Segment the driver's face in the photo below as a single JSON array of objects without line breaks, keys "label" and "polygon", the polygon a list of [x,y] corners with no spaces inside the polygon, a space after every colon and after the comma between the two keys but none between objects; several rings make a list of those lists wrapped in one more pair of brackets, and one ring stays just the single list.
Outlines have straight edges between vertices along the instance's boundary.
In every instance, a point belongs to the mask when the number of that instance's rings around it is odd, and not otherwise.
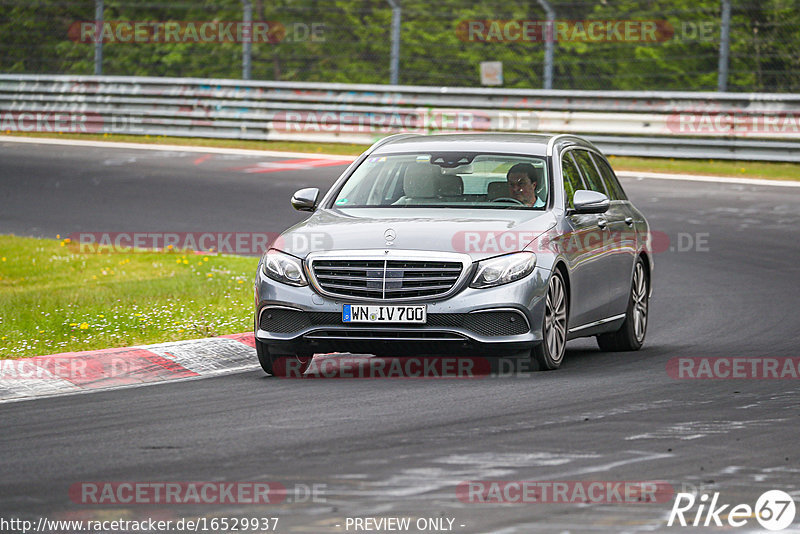
[{"label": "driver's face", "polygon": [[536,201],[536,188],[537,182],[532,182],[526,173],[513,173],[508,176],[509,189],[512,197],[527,205],[533,205]]}]

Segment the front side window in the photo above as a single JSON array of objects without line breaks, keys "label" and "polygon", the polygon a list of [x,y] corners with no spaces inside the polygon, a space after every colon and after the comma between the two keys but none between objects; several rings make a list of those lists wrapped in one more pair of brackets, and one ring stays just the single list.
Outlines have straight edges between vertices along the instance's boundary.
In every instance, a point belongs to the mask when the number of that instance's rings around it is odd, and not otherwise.
[{"label": "front side window", "polygon": [[566,206],[569,208],[573,208],[573,197],[575,192],[584,188],[580,174],[577,167],[572,158],[570,152],[566,152],[562,157],[561,163],[565,194],[566,198]]},{"label": "front side window", "polygon": [[605,159],[593,154],[593,158],[602,176],[605,186],[609,193],[609,198],[613,200],[627,200],[627,197],[617,179],[614,173]]},{"label": "front side window", "polygon": [[549,178],[544,158],[509,155],[449,152],[382,155],[375,155],[366,159],[347,180],[336,196],[333,205],[338,208],[387,207],[395,208],[416,207],[507,209],[544,209],[548,200]]},{"label": "front side window", "polygon": [[571,150],[572,153],[586,183],[590,190],[605,194],[608,194],[605,189],[600,174],[594,164],[588,152],[584,150]]}]

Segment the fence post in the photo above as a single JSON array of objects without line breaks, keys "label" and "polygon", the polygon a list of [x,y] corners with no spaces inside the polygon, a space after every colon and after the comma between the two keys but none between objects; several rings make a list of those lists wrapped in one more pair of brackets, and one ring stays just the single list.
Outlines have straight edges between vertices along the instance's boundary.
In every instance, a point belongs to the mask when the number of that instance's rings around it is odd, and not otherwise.
[{"label": "fence post", "polygon": [[103,43],[103,36],[104,6],[103,0],[95,0],[95,38],[94,61],[94,75],[102,75]]},{"label": "fence post", "polygon": [[721,19],[720,45],[718,71],[718,82],[717,91],[722,92],[727,91],[728,74],[730,43],[730,30],[731,8],[731,0],[721,0],[722,8]]},{"label": "fence post", "polygon": [[243,19],[244,27],[248,29],[243,36],[242,51],[242,80],[251,80],[252,43],[252,5],[250,0],[242,0],[243,6]]},{"label": "fence post", "polygon": [[546,13],[547,19],[547,24],[544,32],[545,42],[544,84],[544,89],[552,89],[553,79],[554,46],[555,42],[554,25],[556,14],[550,3],[546,0],[538,0],[539,4],[542,6]]},{"label": "fence post", "polygon": [[400,0],[387,0],[392,9],[391,34],[391,46],[390,69],[390,84],[394,85],[398,85],[399,73],[400,39],[401,19],[401,11]]}]

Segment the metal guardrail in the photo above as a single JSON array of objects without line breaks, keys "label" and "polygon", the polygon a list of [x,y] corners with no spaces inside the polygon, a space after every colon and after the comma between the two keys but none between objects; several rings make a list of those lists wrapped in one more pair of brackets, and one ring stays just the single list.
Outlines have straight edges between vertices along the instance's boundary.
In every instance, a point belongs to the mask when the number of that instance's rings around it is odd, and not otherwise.
[{"label": "metal guardrail", "polygon": [[800,94],[745,94],[672,92],[570,91],[300,83],[212,79],[0,74],[0,131],[52,131],[324,142],[370,143],[389,134],[401,132],[432,133],[450,131],[563,132],[580,134],[590,139],[608,154],[681,158],[730,159],[800,162]]}]

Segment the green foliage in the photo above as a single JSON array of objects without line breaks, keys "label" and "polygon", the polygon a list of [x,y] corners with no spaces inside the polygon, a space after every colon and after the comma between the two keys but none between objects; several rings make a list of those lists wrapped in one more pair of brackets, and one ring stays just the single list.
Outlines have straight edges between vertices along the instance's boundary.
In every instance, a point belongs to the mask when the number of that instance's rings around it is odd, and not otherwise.
[{"label": "green foliage", "polygon": [[[679,90],[716,90],[720,33],[720,0],[551,0],[558,21],[617,20],[657,21],[672,32],[656,42],[559,40],[555,46],[554,87],[564,89]],[[283,41],[252,44],[252,79],[365,83],[388,83],[389,73],[391,9],[387,0],[253,0],[253,18],[286,29]],[[535,88],[542,87],[545,44],[541,40],[489,42],[463,39],[459,24],[466,21],[545,21],[545,14],[538,2],[529,0],[475,0],[467,4],[461,0],[402,0],[400,84],[478,86],[481,61],[502,61],[505,87]],[[0,0],[0,72],[91,74],[94,68],[94,44],[75,42],[67,38],[70,24],[95,18],[92,0]],[[800,15],[796,0],[739,0],[734,2],[730,35],[729,91],[797,91],[800,85]],[[103,73],[116,75],[178,76],[240,78],[242,66],[242,44],[227,43],[113,43],[104,45]],[[243,19],[241,0],[158,1],[106,0],[105,19],[111,21],[234,21]],[[310,28],[321,28],[321,39],[311,39]]]}]

